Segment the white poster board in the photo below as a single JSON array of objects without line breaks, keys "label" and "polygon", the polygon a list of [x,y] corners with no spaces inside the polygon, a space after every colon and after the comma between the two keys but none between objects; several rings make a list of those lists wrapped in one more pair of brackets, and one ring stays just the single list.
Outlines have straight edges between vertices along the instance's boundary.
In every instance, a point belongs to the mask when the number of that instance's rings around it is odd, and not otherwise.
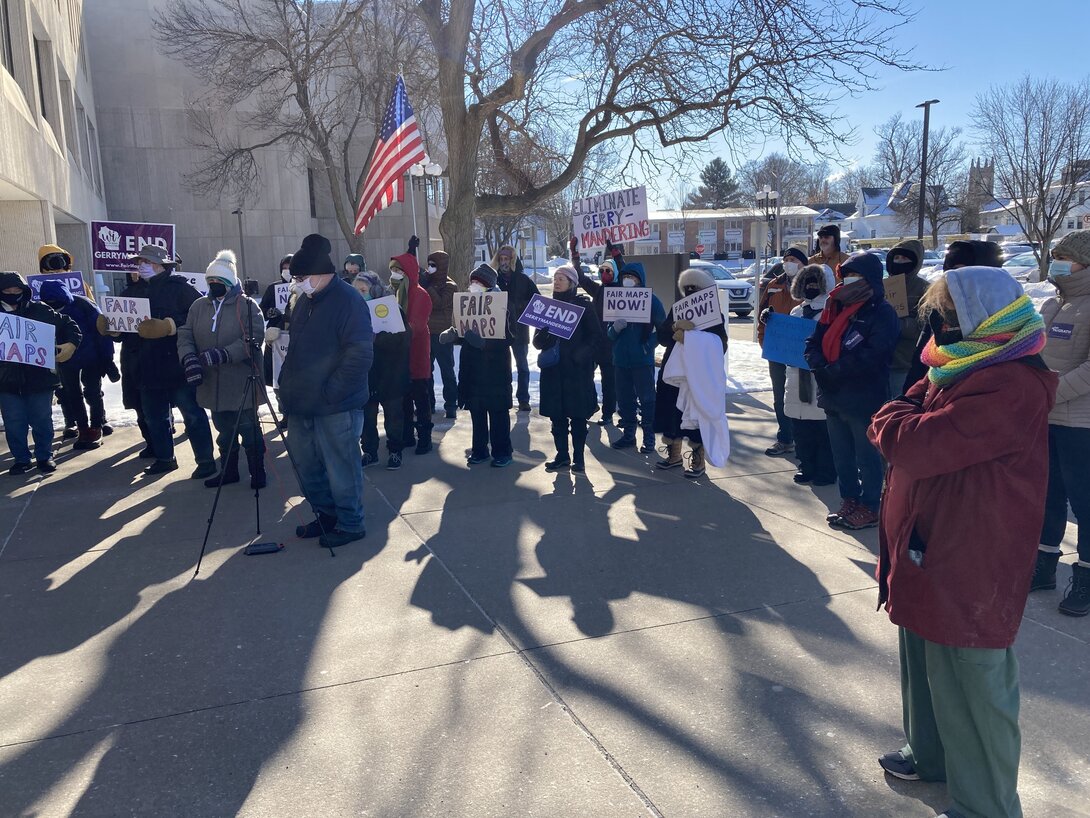
[{"label": "white poster board", "polygon": [[709,287],[675,302],[672,309],[673,321],[677,322],[683,320],[691,321],[697,329],[703,329],[723,322],[722,314],[717,287]]},{"label": "white poster board", "polygon": [[107,318],[110,332],[136,332],[138,324],[142,321],[150,318],[150,301],[146,298],[138,298],[104,295],[100,306],[102,314]]},{"label": "white poster board", "polygon": [[616,244],[649,239],[651,233],[648,215],[646,188],[641,186],[575,200],[572,213],[573,235],[578,238],[580,249],[587,252],[606,247],[606,241]]},{"label": "white poster board", "polygon": [[480,293],[458,292],[454,294],[453,317],[453,324],[459,336],[463,338],[467,330],[474,330],[484,339],[506,339],[506,323],[508,294],[504,292],[488,292]]},{"label": "white poster board", "polygon": [[274,387],[278,387],[281,371],[288,349],[290,338],[288,332],[282,331],[279,335],[276,341],[270,343],[272,362],[272,381]]},{"label": "white poster board", "polygon": [[372,330],[376,334],[383,332],[394,334],[404,332],[405,326],[396,296],[390,295],[367,302],[371,315]]},{"label": "white poster board", "polygon": [[281,313],[285,313],[288,307],[291,291],[291,287],[290,283],[280,283],[275,285],[274,289],[275,299],[275,306]]},{"label": "white poster board", "polygon": [[207,280],[203,274],[183,272],[174,273],[184,278],[203,296],[207,296],[209,291]]},{"label": "white poster board", "polygon": [[645,287],[617,287],[611,286],[602,288],[603,300],[603,321],[610,322],[622,319],[632,323],[649,323],[651,319],[652,305],[652,289]]},{"label": "white poster board", "polygon": [[55,369],[55,329],[54,325],[0,312],[0,361],[7,363],[15,363],[49,369]]}]

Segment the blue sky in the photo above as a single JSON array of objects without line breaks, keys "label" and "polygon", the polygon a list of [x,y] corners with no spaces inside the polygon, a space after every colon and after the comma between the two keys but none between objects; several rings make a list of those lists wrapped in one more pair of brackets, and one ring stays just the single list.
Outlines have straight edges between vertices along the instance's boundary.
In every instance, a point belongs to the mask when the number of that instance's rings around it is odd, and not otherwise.
[{"label": "blue sky", "polygon": [[[911,58],[920,63],[947,67],[947,71],[912,73],[883,71],[876,82],[878,89],[841,102],[838,109],[847,123],[855,127],[858,143],[842,148],[843,155],[869,161],[874,150],[874,128],[899,111],[907,118],[923,116],[914,106],[933,97],[942,101],[931,109],[931,127],[962,126],[966,140],[972,142],[970,114],[976,94],[990,86],[1012,83],[1027,73],[1034,76],[1049,76],[1066,81],[1076,81],[1090,75],[1090,2],[1086,0],[1031,0],[1022,3],[1011,0],[919,0],[917,18],[901,29],[902,44],[915,47]],[[710,144],[704,162],[718,154],[731,163],[722,141]],[[782,142],[773,139],[764,144],[764,154],[785,150]],[[760,158],[759,146],[748,152],[749,158]]]}]

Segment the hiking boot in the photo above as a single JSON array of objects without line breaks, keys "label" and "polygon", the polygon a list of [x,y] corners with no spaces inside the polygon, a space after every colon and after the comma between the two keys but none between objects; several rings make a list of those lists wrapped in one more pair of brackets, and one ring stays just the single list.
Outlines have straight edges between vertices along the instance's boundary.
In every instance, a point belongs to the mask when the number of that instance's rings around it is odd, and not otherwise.
[{"label": "hiking boot", "polygon": [[859,502],[857,498],[843,498],[841,506],[838,511],[830,513],[825,517],[828,524],[837,524],[838,520],[850,514]]},{"label": "hiking boot", "polygon": [[795,452],[795,445],[792,443],[784,443],[777,440],[773,445],[765,450],[765,454],[769,456],[782,456]]},{"label": "hiking boot", "polygon": [[368,452],[362,452],[361,464],[365,468],[378,462],[378,458],[377,454]]},{"label": "hiking boot", "polygon": [[267,475],[265,470],[264,457],[264,451],[247,449],[247,460],[250,476],[250,488],[255,490],[267,487]]},{"label": "hiking boot", "polygon": [[391,452],[388,458],[386,466],[386,470],[397,470],[401,468],[402,464],[402,456],[400,452]]},{"label": "hiking boot", "polygon": [[622,437],[612,443],[611,446],[614,449],[621,449],[632,448],[637,445],[637,440],[634,434],[625,433]]},{"label": "hiking boot", "polygon": [[1082,617],[1090,613],[1090,568],[1079,564],[1074,564],[1072,576],[1065,595],[1058,608],[1059,612],[1069,616]]},{"label": "hiking boot", "polygon": [[49,474],[55,472],[57,469],[57,464],[51,457],[46,459],[37,461],[36,463],[38,470],[44,474]]},{"label": "hiking boot", "polygon": [[[204,463],[198,463],[197,468],[190,474],[190,479],[202,479],[210,477],[218,472],[214,461],[209,461]],[[235,464],[236,476],[237,482],[237,459]]]},{"label": "hiking boot", "polygon": [[72,446],[74,450],[86,451],[96,449],[101,446],[102,429],[97,427],[85,427],[79,429],[77,442]]},{"label": "hiking boot", "polygon": [[1056,571],[1061,552],[1046,552],[1040,549],[1037,553],[1035,569],[1031,580],[1030,591],[1045,590],[1052,590],[1057,587],[1056,578]]},{"label": "hiking boot", "polygon": [[113,431],[114,431],[112,426],[106,423],[102,423],[101,430],[103,436],[107,436],[112,435]]},{"label": "hiking boot", "polygon": [[179,468],[177,461],[174,457],[168,460],[161,460],[157,459],[149,466],[144,469],[144,473],[148,475],[154,475],[161,474],[173,471]]},{"label": "hiking boot", "polygon": [[426,438],[421,437],[418,442],[414,450],[414,454],[425,454],[431,452],[433,449],[433,445],[430,436]]},{"label": "hiking boot", "polygon": [[904,756],[903,752],[899,750],[883,755],[878,759],[878,763],[886,773],[902,780],[911,781],[921,780],[912,762]]},{"label": "hiking boot", "polygon": [[838,525],[847,529],[854,530],[858,530],[875,527],[879,524],[879,514],[861,503],[857,503],[854,509],[848,514],[839,518]]},{"label": "hiking boot", "polygon": [[663,456],[655,464],[656,468],[666,470],[683,466],[684,462],[682,454],[682,440],[674,440],[667,438],[663,438],[666,445],[659,450]]},{"label": "hiking boot", "polygon": [[221,484],[220,480],[222,474],[222,485],[226,485],[240,482],[240,476],[238,468],[239,460],[239,453],[237,448],[233,448],[229,457],[225,458],[221,458],[221,470],[203,482],[206,488],[218,488]]},{"label": "hiking boot", "polygon": [[337,521],[336,516],[323,514],[319,513],[314,520],[305,525],[297,526],[295,533],[298,538],[306,539],[318,537],[327,532],[334,532]]},{"label": "hiking boot", "polygon": [[32,467],[31,463],[27,462],[15,462],[9,469],[7,474],[15,476],[25,474],[31,471]]},{"label": "hiking boot", "polygon": [[495,458],[491,461],[491,467],[496,468],[503,468],[509,466],[513,462],[513,458],[509,455]]},{"label": "hiking boot", "polygon": [[704,452],[704,448],[701,444],[692,448],[690,452],[686,453],[686,458],[688,462],[684,472],[684,476],[689,479],[696,479],[704,475],[706,470]]},{"label": "hiking boot", "polygon": [[570,456],[566,454],[559,454],[559,452],[553,460],[546,462],[545,469],[548,472],[555,472],[563,469],[567,469],[571,464]]},{"label": "hiking boot", "polygon": [[366,535],[366,531],[353,532],[343,531],[339,529],[335,529],[328,533],[320,535],[319,540],[320,547],[331,548],[338,547],[359,540],[364,539]]}]

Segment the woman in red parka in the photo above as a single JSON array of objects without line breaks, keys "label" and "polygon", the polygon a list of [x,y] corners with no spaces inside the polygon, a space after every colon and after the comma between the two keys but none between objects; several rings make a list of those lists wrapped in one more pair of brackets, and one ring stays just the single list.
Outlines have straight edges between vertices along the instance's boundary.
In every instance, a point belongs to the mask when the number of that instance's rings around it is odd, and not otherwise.
[{"label": "woman in red parka", "polygon": [[431,297],[419,284],[419,265],[415,254],[415,243],[411,239],[409,252],[390,259],[390,286],[407,318],[411,335],[409,359],[410,385],[404,404],[404,422],[405,448],[416,445],[415,454],[423,454],[432,451],[431,435],[433,426],[429,390],[429,382],[432,371],[430,355],[430,335],[428,323],[432,307]]},{"label": "woman in red parka", "polygon": [[919,309],[935,331],[921,358],[929,365],[928,377],[876,412],[868,433],[888,464],[886,495],[881,505],[879,597],[899,631],[903,712],[907,745],[878,760],[886,772],[901,779],[946,780],[954,806],[946,815],[1021,818],[1017,780],[1020,749],[1018,667],[1012,648],[1028,595],[1043,514],[1048,468],[1048,415],[1054,402],[1057,379],[1038,355],[1045,342],[1043,321],[1018,283],[1000,268],[970,267],[949,271],[925,293]]}]

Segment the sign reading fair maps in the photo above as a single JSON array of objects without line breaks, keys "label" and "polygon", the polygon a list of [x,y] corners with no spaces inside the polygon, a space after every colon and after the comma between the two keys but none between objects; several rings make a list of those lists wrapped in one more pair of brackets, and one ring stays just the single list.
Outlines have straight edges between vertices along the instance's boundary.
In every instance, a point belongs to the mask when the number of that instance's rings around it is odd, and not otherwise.
[{"label": "sign reading fair maps", "polygon": [[573,206],[573,235],[578,238],[580,250],[587,251],[604,248],[607,240],[616,245],[625,242],[645,240],[650,236],[646,191],[645,186],[641,186],[576,200]]},{"label": "sign reading fair maps", "polygon": [[90,226],[94,272],[129,272],[133,265],[127,260],[147,245],[154,245],[166,250],[171,259],[175,257],[175,224],[139,223],[108,221],[92,221]]}]

